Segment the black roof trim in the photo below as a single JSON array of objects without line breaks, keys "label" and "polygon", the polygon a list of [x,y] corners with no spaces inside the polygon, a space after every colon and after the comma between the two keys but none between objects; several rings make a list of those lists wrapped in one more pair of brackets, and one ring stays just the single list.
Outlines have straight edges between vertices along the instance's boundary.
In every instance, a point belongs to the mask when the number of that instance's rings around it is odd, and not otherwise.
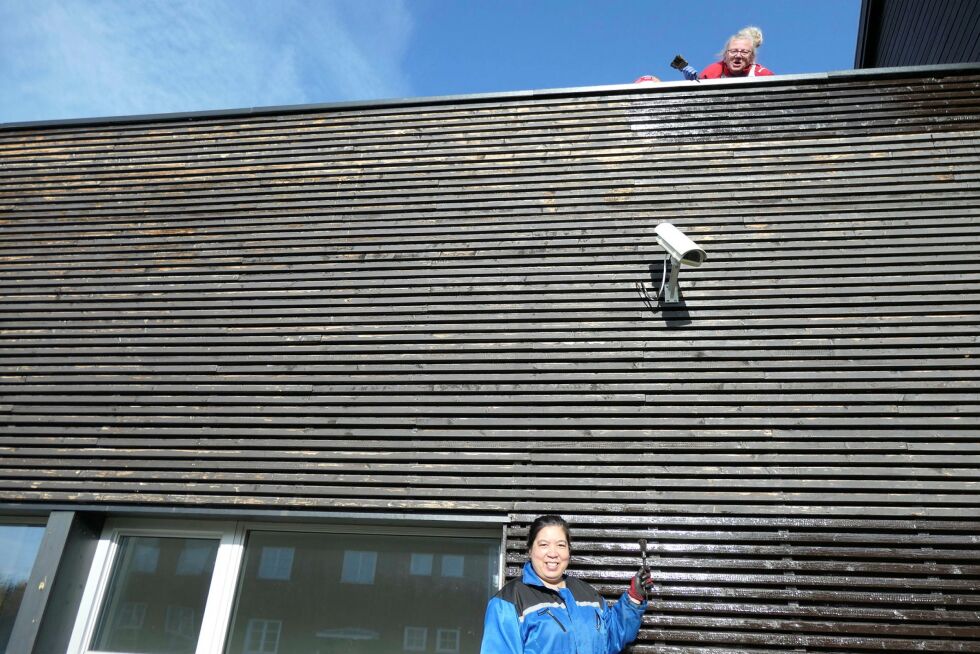
[{"label": "black roof trim", "polygon": [[869,55],[876,47],[879,36],[879,28],[881,8],[880,4],[871,0],[862,0],[861,5],[855,53],[854,68],[859,69],[867,68]]}]

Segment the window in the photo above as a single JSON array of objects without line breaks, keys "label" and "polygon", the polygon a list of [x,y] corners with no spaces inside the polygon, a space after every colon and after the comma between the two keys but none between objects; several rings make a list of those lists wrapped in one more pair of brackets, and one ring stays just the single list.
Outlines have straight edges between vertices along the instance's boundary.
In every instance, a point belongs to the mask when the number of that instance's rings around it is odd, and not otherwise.
[{"label": "window", "polygon": [[[99,544],[68,653],[123,652],[130,654],[273,654],[295,652],[337,652],[365,654],[383,651],[432,652],[436,646],[448,653],[478,652],[486,603],[497,587],[501,547],[500,531],[456,529],[293,525],[180,521],[161,523],[110,520]],[[431,574],[436,563],[446,575],[468,575],[461,583],[418,583],[417,572]],[[427,624],[445,625],[429,639]]]},{"label": "window", "polygon": [[0,600],[0,652],[5,651],[12,631],[14,619],[19,609],[41,542],[45,529],[43,525],[21,523],[16,525],[13,521],[0,523]]},{"label": "window", "polygon": [[277,654],[282,627],[282,620],[252,619],[248,622],[242,654]]},{"label": "window", "polygon": [[417,576],[428,576],[432,574],[434,556],[431,554],[412,553],[410,564],[410,574]]},{"label": "window", "polygon": [[373,584],[377,559],[377,553],[369,551],[345,551],[341,576],[341,582],[356,584]]},{"label": "window", "polygon": [[115,617],[115,628],[122,630],[136,630],[141,629],[144,623],[145,619],[147,604],[144,602],[122,602]]},{"label": "window", "polygon": [[439,629],[437,632],[437,637],[436,652],[440,654],[453,654],[460,651],[460,629]]},{"label": "window", "polygon": [[427,635],[427,627],[405,626],[403,642],[403,650],[413,652],[424,652],[426,649]]},{"label": "window", "polygon": [[140,539],[140,541],[133,544],[132,559],[132,568],[134,572],[152,574],[156,572],[159,560],[159,548],[160,544],[158,539]]},{"label": "window", "polygon": [[259,578],[269,580],[289,580],[293,562],[294,548],[290,547],[263,547],[261,550],[261,557],[258,574]]},{"label": "window", "polygon": [[[102,611],[99,616],[93,639],[93,650],[113,652],[193,654],[201,624],[195,617],[204,613],[218,540],[125,536],[118,543],[117,564],[111,574]],[[206,561],[193,575],[187,561]],[[188,558],[187,551],[196,552]]]},{"label": "window", "polygon": [[195,643],[197,634],[195,611],[192,607],[176,606],[167,606],[164,631],[168,636],[169,646],[183,649]]},{"label": "window", "polygon": [[203,574],[206,570],[210,570],[214,563],[215,549],[212,543],[205,541],[189,540],[184,543],[177,562],[176,574],[183,576],[194,576]]},{"label": "window", "polygon": [[464,563],[464,557],[460,555],[448,554],[442,556],[441,567],[441,573],[443,577],[463,577]]}]

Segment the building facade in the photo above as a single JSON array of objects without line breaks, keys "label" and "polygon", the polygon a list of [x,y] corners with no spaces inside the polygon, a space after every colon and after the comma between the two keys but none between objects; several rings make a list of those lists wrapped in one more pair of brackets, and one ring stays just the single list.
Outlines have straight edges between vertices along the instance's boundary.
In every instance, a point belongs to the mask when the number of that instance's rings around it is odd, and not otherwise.
[{"label": "building facade", "polygon": [[[635,653],[980,652],[980,149],[980,67],[954,67],[695,82],[0,126],[0,454],[0,630],[9,653],[178,652],[249,654],[478,651],[485,600],[521,566],[527,525],[539,513],[559,512],[573,523],[572,568],[614,602],[640,563],[638,539],[647,539],[658,583]],[[680,270],[680,303],[662,302],[664,256],[654,229],[664,221],[677,226],[708,253],[703,266]]]}]

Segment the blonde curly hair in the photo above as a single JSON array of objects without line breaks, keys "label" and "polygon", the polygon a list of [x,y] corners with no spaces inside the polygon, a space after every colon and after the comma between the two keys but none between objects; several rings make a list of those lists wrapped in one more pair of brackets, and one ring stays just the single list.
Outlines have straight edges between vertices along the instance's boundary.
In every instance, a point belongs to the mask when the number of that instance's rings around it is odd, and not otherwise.
[{"label": "blonde curly hair", "polygon": [[753,26],[746,26],[727,39],[724,46],[718,56],[723,59],[730,44],[734,40],[749,40],[753,45],[753,51],[751,57],[752,64],[755,60],[756,50],[763,44],[763,34],[760,28]]}]

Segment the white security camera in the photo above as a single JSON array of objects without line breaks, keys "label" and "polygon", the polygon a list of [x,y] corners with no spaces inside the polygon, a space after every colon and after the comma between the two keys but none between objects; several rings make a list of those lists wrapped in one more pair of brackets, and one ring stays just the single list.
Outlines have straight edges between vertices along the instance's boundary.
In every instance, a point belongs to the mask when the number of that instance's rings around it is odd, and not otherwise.
[{"label": "white security camera", "polygon": [[659,245],[664,248],[671,258],[682,264],[698,268],[706,259],[706,252],[672,224],[668,223],[661,223],[655,228],[656,238]]},{"label": "white security camera", "polygon": [[[706,252],[702,249],[682,232],[670,223],[660,223],[655,229],[656,238],[659,245],[664,248],[667,255],[664,264],[664,277],[661,287],[661,296],[666,286],[665,303],[676,303],[680,301],[679,294],[678,278],[680,266],[685,265],[698,267],[707,259]],[[667,257],[670,261],[668,265]]]}]

